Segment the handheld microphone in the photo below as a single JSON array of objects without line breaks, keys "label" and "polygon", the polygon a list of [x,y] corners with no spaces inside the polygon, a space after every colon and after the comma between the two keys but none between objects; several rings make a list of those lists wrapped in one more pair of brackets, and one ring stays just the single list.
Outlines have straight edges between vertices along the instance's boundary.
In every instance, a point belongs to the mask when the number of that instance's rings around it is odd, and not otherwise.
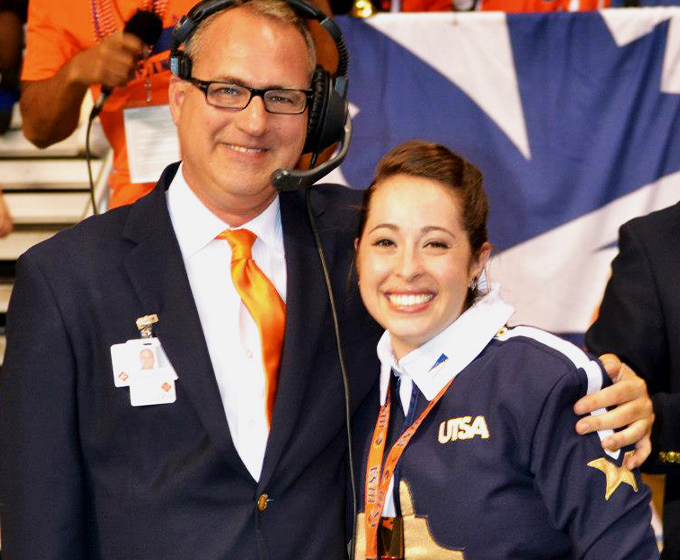
[{"label": "handheld microphone", "polygon": [[279,192],[287,192],[305,190],[309,188],[314,184],[339,166],[344,160],[348,152],[352,131],[352,125],[350,115],[347,112],[341,142],[341,148],[337,155],[326,162],[313,169],[303,170],[276,169],[271,175],[270,178],[275,189]]},{"label": "handheld microphone", "polygon": [[[152,46],[158,41],[162,32],[162,20],[157,14],[151,11],[138,9],[130,19],[126,23],[122,32],[131,34],[138,38],[147,45]],[[93,118],[100,113],[106,101],[114,89],[108,86],[103,86],[99,97],[95,104],[90,117]]]}]

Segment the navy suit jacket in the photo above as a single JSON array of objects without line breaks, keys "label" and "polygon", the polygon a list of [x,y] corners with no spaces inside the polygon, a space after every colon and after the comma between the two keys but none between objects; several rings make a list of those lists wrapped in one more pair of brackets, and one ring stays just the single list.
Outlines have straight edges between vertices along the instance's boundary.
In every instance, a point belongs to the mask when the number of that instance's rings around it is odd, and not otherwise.
[{"label": "navy suit jacket", "polygon": [[[165,192],[177,169],[176,164],[165,171],[154,191],[134,204],[88,220],[29,250],[17,263],[17,278],[8,313],[8,346],[0,383],[0,484],[3,560],[112,560],[341,559],[346,557],[345,508],[346,465],[343,391],[327,294],[302,195],[297,193],[280,195],[287,273],[287,317],[278,391],[260,482],[254,482],[233,445],[200,322],[166,204]],[[336,294],[353,410],[364,400],[379,373],[375,347],[380,330],[367,315],[349,281],[359,193],[341,187],[323,186],[312,191],[312,202]],[[176,403],[132,408],[127,388],[114,387],[110,353],[111,345],[140,337],[134,320],[152,312],[159,316],[154,331],[178,374]],[[267,508],[260,512],[257,501],[266,492]]]},{"label": "navy suit jacket", "polygon": [[615,353],[647,381],[654,405],[655,419],[652,436],[653,451],[642,469],[667,473],[664,503],[664,559],[680,560],[680,282],[680,203],[673,206],[630,221],[622,226],[619,233],[619,253],[612,263],[612,276],[607,286],[598,319],[586,333],[586,344],[589,350],[598,355],[607,352]]}]

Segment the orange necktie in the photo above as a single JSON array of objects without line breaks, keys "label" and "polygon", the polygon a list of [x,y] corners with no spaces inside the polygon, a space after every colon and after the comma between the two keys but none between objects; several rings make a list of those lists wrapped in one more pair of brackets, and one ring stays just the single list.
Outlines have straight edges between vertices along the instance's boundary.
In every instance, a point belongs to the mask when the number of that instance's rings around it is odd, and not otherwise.
[{"label": "orange necktie", "polygon": [[266,417],[270,427],[274,407],[285,328],[285,305],[274,286],[253,260],[251,251],[253,244],[257,237],[254,233],[246,229],[226,230],[216,237],[227,240],[232,249],[231,272],[233,283],[242,300],[256,324],[260,333],[263,363],[265,371]]}]

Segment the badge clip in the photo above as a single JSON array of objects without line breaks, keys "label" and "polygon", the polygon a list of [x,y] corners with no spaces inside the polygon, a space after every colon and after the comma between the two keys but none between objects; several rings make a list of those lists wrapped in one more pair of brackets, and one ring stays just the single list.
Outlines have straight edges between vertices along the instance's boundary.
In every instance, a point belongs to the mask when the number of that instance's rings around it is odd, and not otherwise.
[{"label": "badge clip", "polygon": [[152,314],[137,318],[136,325],[140,333],[141,338],[151,338],[153,335],[153,325],[159,321],[157,314]]}]

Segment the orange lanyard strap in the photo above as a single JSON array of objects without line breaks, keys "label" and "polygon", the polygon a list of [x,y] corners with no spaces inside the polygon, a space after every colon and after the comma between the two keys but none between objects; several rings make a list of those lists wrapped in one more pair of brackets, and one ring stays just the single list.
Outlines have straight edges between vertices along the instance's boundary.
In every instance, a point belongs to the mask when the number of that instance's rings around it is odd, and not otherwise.
[{"label": "orange lanyard strap", "polygon": [[402,434],[390,450],[381,473],[382,460],[385,448],[390,415],[391,399],[389,385],[385,403],[381,408],[375,427],[367,460],[365,488],[365,509],[366,559],[377,559],[377,539],[379,523],[381,518],[387,491],[396,466],[410,440],[432,409],[446,392],[453,381],[452,378],[429,403],[417,419]]}]

